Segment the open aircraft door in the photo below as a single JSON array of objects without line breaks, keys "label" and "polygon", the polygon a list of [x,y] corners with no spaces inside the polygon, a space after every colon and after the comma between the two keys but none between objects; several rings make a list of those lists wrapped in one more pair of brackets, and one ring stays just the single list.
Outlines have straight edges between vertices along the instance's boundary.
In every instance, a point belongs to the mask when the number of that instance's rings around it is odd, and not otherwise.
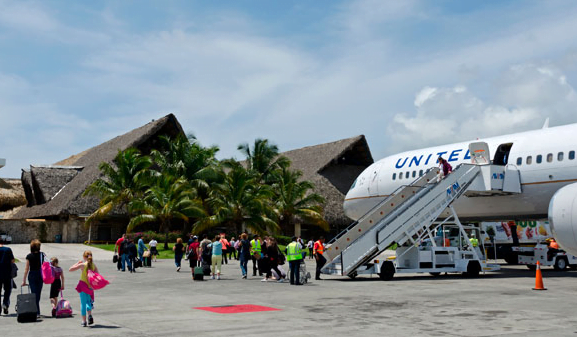
[{"label": "open aircraft door", "polygon": [[469,150],[471,158],[473,164],[480,165],[490,165],[491,161],[490,153],[488,145],[486,142],[477,142],[469,144]]},{"label": "open aircraft door", "polygon": [[379,193],[378,184],[379,186],[379,178],[380,172],[382,165],[382,163],[378,162],[374,164],[373,165],[373,170],[370,172],[368,184],[368,191],[370,196],[377,196]]}]

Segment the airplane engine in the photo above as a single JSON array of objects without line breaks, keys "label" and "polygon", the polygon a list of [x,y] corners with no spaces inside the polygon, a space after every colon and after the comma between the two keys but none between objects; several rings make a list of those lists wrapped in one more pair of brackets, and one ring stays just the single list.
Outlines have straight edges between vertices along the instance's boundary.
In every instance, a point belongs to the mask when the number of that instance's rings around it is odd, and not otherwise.
[{"label": "airplane engine", "polygon": [[548,212],[550,225],[553,235],[555,239],[562,249],[573,255],[577,255],[577,183],[573,183],[558,190],[551,199]]}]

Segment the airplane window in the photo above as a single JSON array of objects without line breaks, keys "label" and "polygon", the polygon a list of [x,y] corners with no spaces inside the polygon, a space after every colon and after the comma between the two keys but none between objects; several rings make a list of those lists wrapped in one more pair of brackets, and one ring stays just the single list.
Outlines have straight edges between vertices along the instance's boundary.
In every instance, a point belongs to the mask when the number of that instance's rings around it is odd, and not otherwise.
[{"label": "airplane window", "polygon": [[403,172],[400,172],[399,175],[399,179],[403,179]]},{"label": "airplane window", "polygon": [[563,152],[559,152],[558,155],[558,161],[563,161],[563,157],[564,153]]},{"label": "airplane window", "polygon": [[550,152],[547,156],[547,162],[552,162],[553,158],[553,154],[551,153]]},{"label": "airplane window", "polygon": [[526,159],[526,164],[529,165],[532,163],[532,156],[528,156]]},{"label": "airplane window", "polygon": [[522,157],[518,157],[520,158],[517,158],[517,165],[522,165]]},{"label": "airplane window", "polygon": [[392,178],[392,180],[396,180],[396,173],[393,173]]},{"label": "airplane window", "polygon": [[416,176],[416,171],[413,171],[412,176],[414,179]]},{"label": "airplane window", "polygon": [[405,176],[407,179],[410,178],[410,171],[407,171]]},{"label": "airplane window", "polygon": [[419,176],[423,176],[423,170],[420,170],[419,172]]},{"label": "airplane window", "polygon": [[542,162],[542,155],[537,155],[536,158],[536,163],[539,164]]},{"label": "airplane window", "polygon": [[568,157],[569,160],[571,160],[575,159],[575,151],[570,151]]}]

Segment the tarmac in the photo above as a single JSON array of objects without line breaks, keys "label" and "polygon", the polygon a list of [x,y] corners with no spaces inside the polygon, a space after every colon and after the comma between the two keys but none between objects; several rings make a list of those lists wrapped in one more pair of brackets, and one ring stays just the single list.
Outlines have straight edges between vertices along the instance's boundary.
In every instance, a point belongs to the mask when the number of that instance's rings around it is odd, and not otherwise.
[{"label": "tarmac", "polygon": [[[188,334],[204,336],[241,336],[245,335],[308,336],[412,335],[417,336],[574,336],[577,331],[577,318],[574,313],[577,306],[577,271],[558,272],[550,268],[543,268],[544,281],[547,291],[533,291],[535,273],[522,266],[503,266],[502,270],[472,279],[455,274],[434,277],[427,274],[397,274],[392,281],[382,281],[377,277],[359,276],[355,281],[346,277],[324,276],[322,281],[314,281],[302,286],[292,286],[287,283],[261,282],[258,276],[242,281],[237,260],[223,266],[222,280],[192,281],[188,261],[183,261],[182,271],[176,272],[173,260],[160,260],[150,268],[139,268],[135,274],[118,272],[111,260],[112,253],[102,251],[103,259],[97,262],[98,269],[111,283],[106,288],[97,291],[94,313],[95,325],[85,328],[80,326],[79,296],[74,289],[78,281],[79,272],[70,273],[66,270],[78,259],[64,259],[63,256],[74,257],[86,248],[81,245],[60,245],[71,253],[59,256],[66,278],[64,295],[71,303],[75,314],[73,318],[57,319],[50,317],[49,286],[44,286],[41,303],[42,319],[37,323],[17,324],[14,306],[19,289],[13,292],[9,316],[0,316],[0,336],[162,336]],[[221,314],[194,308],[202,307],[239,305],[258,305],[280,309],[275,311]],[[307,268],[314,275],[313,260],[307,260]],[[22,282],[23,263],[21,263],[17,284]],[[51,245],[42,246],[50,254]]]}]

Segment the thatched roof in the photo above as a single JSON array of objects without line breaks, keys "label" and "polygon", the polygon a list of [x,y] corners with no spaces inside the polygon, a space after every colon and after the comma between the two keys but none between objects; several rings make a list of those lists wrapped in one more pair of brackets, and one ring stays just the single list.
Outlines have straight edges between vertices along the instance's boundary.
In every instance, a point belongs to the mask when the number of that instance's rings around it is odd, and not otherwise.
[{"label": "thatched roof", "polygon": [[374,161],[364,135],[358,136],[320,145],[306,147],[281,153],[284,156],[291,160],[291,167],[303,172],[302,179],[312,181],[315,185],[315,192],[323,196],[326,200],[325,209],[325,219],[333,225],[348,225],[351,220],[345,216],[342,206],[346,193],[358,175]]},{"label": "thatched roof", "polygon": [[[160,135],[176,136],[178,134],[184,134],[181,126],[174,115],[171,114],[124,134],[58,163],[83,167],[67,184],[63,185],[60,192],[55,195],[45,203],[21,209],[13,218],[38,218],[90,214],[98,208],[98,199],[93,197],[87,198],[81,196],[89,185],[101,176],[98,166],[102,162],[112,163],[119,150],[135,147],[139,149],[144,153],[149,153],[151,149],[156,147]],[[54,171],[42,171],[43,178],[53,174],[58,182],[47,184],[46,194],[44,198],[52,194],[56,186],[62,183],[68,175],[59,173],[54,175]],[[30,179],[30,186],[33,186],[33,180],[28,176],[34,173],[23,172],[22,180],[26,190]],[[33,187],[30,191],[26,191],[29,205],[32,200],[39,200]]]},{"label": "thatched roof", "polygon": [[50,200],[83,169],[82,167],[74,166],[31,166],[30,171],[32,179],[32,185],[37,205],[43,204]]},{"label": "thatched roof", "polygon": [[7,180],[0,179],[0,212],[8,211],[12,209],[26,204],[26,199],[23,187],[21,181],[16,179],[5,179]]}]

